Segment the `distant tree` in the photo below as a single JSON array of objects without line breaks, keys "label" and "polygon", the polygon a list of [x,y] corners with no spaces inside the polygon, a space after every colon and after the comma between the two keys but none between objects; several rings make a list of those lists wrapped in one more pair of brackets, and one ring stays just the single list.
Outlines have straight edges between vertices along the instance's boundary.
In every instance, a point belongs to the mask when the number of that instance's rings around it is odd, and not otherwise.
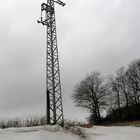
[{"label": "distant tree", "polygon": [[110,114],[112,114],[112,116],[110,116],[110,120],[111,119],[115,118],[115,111],[114,113],[115,109],[119,106],[116,105],[116,97],[113,91],[112,90],[112,84],[110,82],[110,78],[113,78],[111,76],[107,77],[109,78],[108,87],[108,92],[107,105],[107,116]]},{"label": "distant tree", "polygon": [[119,83],[119,80],[117,76],[115,78],[112,76],[110,76],[109,79],[110,92],[108,92],[112,95],[110,95],[111,99],[110,98],[111,102],[112,105],[113,102],[113,107],[111,106],[112,110],[111,108],[112,111],[118,109],[119,114],[118,118],[119,116],[119,120],[121,120],[122,115],[121,110],[121,91]]},{"label": "distant tree", "polygon": [[118,69],[117,73],[119,88],[120,86],[120,92],[122,96],[121,101],[123,106],[126,106],[127,110],[128,113],[124,115],[130,116],[129,117],[131,118],[130,103],[131,98],[131,94],[129,89],[127,85],[128,79],[127,78],[126,71],[124,67],[120,67],[122,68]]},{"label": "distant tree", "polygon": [[140,59],[138,60],[136,60],[131,63],[130,64],[126,70],[123,66],[119,69],[117,71],[115,76],[110,76],[109,79],[109,92],[110,94],[108,100],[109,105],[108,108],[108,115],[111,119],[114,118],[113,120],[121,120],[126,119],[124,120],[130,119],[134,119],[139,117],[140,111],[139,109],[140,105]]},{"label": "distant tree", "polygon": [[140,103],[140,59],[133,61],[128,67],[127,72],[126,70],[127,80],[127,84],[129,88],[131,91],[132,98],[130,99],[132,99],[132,103],[136,104],[136,105]]},{"label": "distant tree", "polygon": [[86,109],[91,112],[90,119],[94,122],[92,123],[100,124],[101,122],[101,110],[105,107],[107,102],[106,101],[107,86],[106,86],[103,78],[99,72],[91,72],[93,73],[89,74],[81,81],[75,86],[73,95],[72,96],[73,99],[76,106],[81,107]]}]

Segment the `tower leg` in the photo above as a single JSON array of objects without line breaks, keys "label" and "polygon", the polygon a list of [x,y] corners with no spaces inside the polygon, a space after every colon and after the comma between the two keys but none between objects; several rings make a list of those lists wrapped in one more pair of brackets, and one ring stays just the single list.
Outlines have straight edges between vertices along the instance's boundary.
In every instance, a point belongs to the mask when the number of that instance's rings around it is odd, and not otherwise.
[{"label": "tower leg", "polygon": [[46,117],[47,121],[46,119],[48,125],[49,123],[50,125],[50,94],[49,96],[50,93],[48,89],[46,95],[47,100],[45,101],[47,101],[46,104],[47,104],[46,113],[47,119]]}]

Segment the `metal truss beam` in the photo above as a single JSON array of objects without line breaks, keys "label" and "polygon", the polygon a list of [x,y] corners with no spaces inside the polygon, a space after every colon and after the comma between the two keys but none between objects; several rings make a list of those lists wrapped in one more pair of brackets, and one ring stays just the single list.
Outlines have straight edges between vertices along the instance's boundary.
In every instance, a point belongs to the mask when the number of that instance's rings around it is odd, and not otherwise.
[{"label": "metal truss beam", "polygon": [[[47,26],[47,39],[46,58],[46,99],[47,103],[45,104],[47,105],[46,110],[46,114],[47,124],[57,124],[61,123],[62,124],[64,123],[63,110],[62,102],[61,87],[60,77],[59,62],[58,53],[57,42],[56,25],[55,16],[54,3],[56,3],[62,6],[66,6],[64,5],[66,4],[59,0],[47,0],[47,5],[46,3],[42,3],[41,6],[41,19],[37,22]],[[45,13],[45,15],[43,18],[43,13]]]}]

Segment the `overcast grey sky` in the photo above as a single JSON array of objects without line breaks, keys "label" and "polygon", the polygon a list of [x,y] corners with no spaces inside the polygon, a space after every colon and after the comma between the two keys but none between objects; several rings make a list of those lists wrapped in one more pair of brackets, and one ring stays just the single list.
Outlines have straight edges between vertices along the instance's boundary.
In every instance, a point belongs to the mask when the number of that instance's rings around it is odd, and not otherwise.
[{"label": "overcast grey sky", "polygon": [[[75,108],[70,96],[73,92],[74,85],[84,77],[88,73],[94,70],[98,70],[105,75],[112,74],[121,66],[125,66],[134,59],[140,58],[140,17],[139,19],[140,11],[140,0],[64,0],[68,4],[64,7],[56,6],[56,11],[57,29],[61,76],[64,111],[65,118],[73,119],[78,118],[84,119],[86,115],[85,111],[78,108]],[[38,25],[36,21],[40,16],[40,4],[46,0],[0,0],[0,76],[0,117],[26,116],[31,115],[41,115],[45,114],[45,53],[46,31],[45,27]]]}]

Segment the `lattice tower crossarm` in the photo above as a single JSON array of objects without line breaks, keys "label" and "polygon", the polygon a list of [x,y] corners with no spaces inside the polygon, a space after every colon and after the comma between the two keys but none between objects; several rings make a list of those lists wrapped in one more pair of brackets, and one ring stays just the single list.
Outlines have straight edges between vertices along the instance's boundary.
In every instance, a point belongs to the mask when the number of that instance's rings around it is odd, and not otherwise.
[{"label": "lattice tower crossarm", "polygon": [[[63,112],[62,99],[61,88],[60,75],[59,62],[58,53],[57,42],[56,25],[55,16],[54,3],[58,3],[58,4],[63,6],[66,4],[59,0],[47,0],[47,5],[46,3],[42,3],[41,8],[41,19],[37,21],[39,22],[37,23],[42,23],[42,24],[47,26],[47,39],[46,58],[46,116],[47,124],[59,124],[59,123],[63,124],[64,122]],[[45,14],[44,16],[42,15]]]}]

